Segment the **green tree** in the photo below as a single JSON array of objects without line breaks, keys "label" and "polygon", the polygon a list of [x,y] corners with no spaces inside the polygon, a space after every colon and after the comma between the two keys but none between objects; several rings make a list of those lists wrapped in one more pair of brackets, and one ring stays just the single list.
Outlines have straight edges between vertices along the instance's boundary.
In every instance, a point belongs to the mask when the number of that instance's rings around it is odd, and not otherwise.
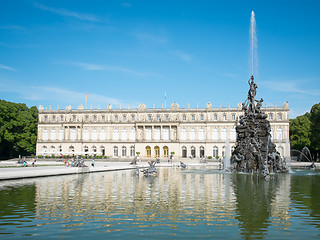
[{"label": "green tree", "polygon": [[0,159],[6,159],[16,157],[20,154],[23,155],[35,154],[35,149],[37,137],[37,133],[38,111],[36,107],[32,107],[29,109],[25,104],[9,102],[4,100],[0,100]]},{"label": "green tree", "polygon": [[311,148],[314,156],[313,156],[316,161],[319,157],[320,149],[320,103],[317,104],[313,105],[310,112],[311,130],[311,139],[310,137],[311,143]]},{"label": "green tree", "polygon": [[309,148],[310,148],[311,144],[310,138],[311,134],[311,133],[310,125],[311,123],[309,119],[310,114],[306,113],[305,115],[299,116],[298,117],[294,119],[290,119],[289,128],[291,148],[296,149],[301,151],[305,146]]}]

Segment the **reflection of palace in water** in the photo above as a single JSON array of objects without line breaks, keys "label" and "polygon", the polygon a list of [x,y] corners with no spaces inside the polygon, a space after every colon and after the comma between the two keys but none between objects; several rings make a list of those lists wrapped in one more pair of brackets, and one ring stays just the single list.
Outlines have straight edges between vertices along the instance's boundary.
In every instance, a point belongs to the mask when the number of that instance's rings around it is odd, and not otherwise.
[{"label": "reflection of palace in water", "polygon": [[[183,221],[193,223],[205,221],[207,225],[226,226],[237,225],[243,221],[251,221],[255,218],[241,216],[243,215],[254,214],[264,215],[258,219],[255,231],[262,227],[269,221],[277,221],[284,228],[290,224],[288,211],[289,203],[290,179],[284,179],[267,188],[263,187],[258,195],[266,201],[254,203],[255,199],[250,193],[242,192],[241,183],[234,182],[231,174],[219,174],[208,171],[201,174],[201,169],[196,171],[191,169],[185,171],[175,168],[161,168],[157,177],[146,177],[139,175],[135,175],[133,171],[123,171],[73,176],[45,179],[36,183],[36,213],[39,218],[44,219],[48,216],[52,217],[67,218],[78,214],[86,218],[93,217],[108,222],[114,216],[126,216],[142,222],[165,219],[175,222]],[[252,194],[256,194],[262,185],[259,185]],[[251,209],[253,202],[256,209]],[[243,205],[242,199],[248,203]]]}]

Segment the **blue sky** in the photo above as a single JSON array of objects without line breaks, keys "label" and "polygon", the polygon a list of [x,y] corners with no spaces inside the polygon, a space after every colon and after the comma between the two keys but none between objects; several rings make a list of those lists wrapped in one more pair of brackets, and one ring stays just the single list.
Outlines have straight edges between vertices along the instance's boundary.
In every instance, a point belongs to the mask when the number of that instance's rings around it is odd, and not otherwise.
[{"label": "blue sky", "polygon": [[251,11],[255,12],[257,36],[257,57],[255,61],[254,74],[258,87],[257,98],[262,98],[269,106],[289,101],[290,117],[295,117],[309,111],[313,104],[319,103],[320,95],[320,0],[288,1],[257,1],[198,1],[164,1],[123,1],[41,0],[37,1],[9,0],[1,0],[0,5],[0,98],[9,101],[26,103],[29,107],[42,105],[46,108],[64,108],[69,104],[76,109],[80,104],[85,105],[85,94],[88,93],[87,106],[94,108],[106,108],[109,103],[115,108],[137,107],[141,103],[145,103],[149,108],[156,107],[161,108],[166,98],[167,108],[175,101],[183,108],[189,107],[205,107],[208,101],[214,106],[235,107],[247,98],[248,80],[252,73],[251,67],[250,21]]}]

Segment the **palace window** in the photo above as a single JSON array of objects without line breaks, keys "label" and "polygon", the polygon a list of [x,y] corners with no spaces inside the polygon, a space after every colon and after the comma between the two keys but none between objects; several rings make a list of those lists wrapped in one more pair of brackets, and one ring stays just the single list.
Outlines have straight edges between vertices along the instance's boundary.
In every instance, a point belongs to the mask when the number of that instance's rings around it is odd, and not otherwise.
[{"label": "palace window", "polygon": [[226,121],[227,117],[225,113],[223,116],[223,120]]},{"label": "palace window", "polygon": [[167,121],[169,120],[169,115],[167,115],[169,114],[165,115],[166,122]]},{"label": "palace window", "polygon": [[135,141],[135,128],[131,128],[130,133],[130,139],[131,141]]},{"label": "palace window", "polygon": [[195,119],[195,115],[193,113],[191,116],[191,120],[194,121]]},{"label": "palace window", "polygon": [[96,141],[97,139],[97,131],[98,130],[94,129],[92,131],[92,140]]},{"label": "palace window", "polygon": [[226,140],[227,138],[227,134],[228,130],[225,128],[223,128],[222,131],[221,138],[222,140]]},{"label": "palace window", "polygon": [[187,140],[187,131],[184,127],[181,132],[181,140]]},{"label": "palace window", "polygon": [[232,114],[232,120],[236,120],[236,115],[234,114]]},{"label": "palace window", "polygon": [[114,117],[114,121],[118,122],[116,121],[118,121],[118,116],[116,114]]},{"label": "palace window", "polygon": [[130,148],[130,156],[133,157],[135,156],[135,148],[136,147],[132,146]]},{"label": "palace window", "polygon": [[94,146],[93,145],[92,150],[95,154],[97,151],[97,150],[96,146]]},{"label": "palace window", "polygon": [[213,148],[213,158],[217,157],[218,155],[219,157],[218,153],[219,155],[218,148],[219,147],[215,146]]},{"label": "palace window", "polygon": [[279,114],[278,117],[279,120],[282,120],[282,114]]},{"label": "palace window", "polygon": [[214,116],[214,120],[217,121],[218,117],[216,113]]},{"label": "palace window", "polygon": [[89,120],[89,116],[87,114],[85,117],[85,121],[88,122]]},{"label": "palace window", "polygon": [[101,129],[100,132],[99,136],[100,134],[100,140],[106,140],[106,133],[105,129]]},{"label": "palace window", "polygon": [[160,115],[157,115],[157,121],[160,121],[161,120]]},{"label": "palace window", "polygon": [[152,119],[152,117],[149,113],[148,117],[148,121],[151,121]]},{"label": "palace window", "polygon": [[65,130],[61,129],[59,131],[59,139],[60,141],[64,139],[64,131]]},{"label": "palace window", "polygon": [[213,129],[212,134],[212,139],[216,141],[218,140],[218,129],[214,128],[216,129]]},{"label": "palace window", "polygon": [[282,141],[283,139],[283,129],[282,128],[278,128],[277,132],[278,136],[278,141]]},{"label": "palace window", "polygon": [[183,121],[186,121],[186,115],[184,113],[183,117]]},{"label": "palace window", "polygon": [[93,117],[93,121],[96,122],[97,120],[97,116],[95,114]]},{"label": "palace window", "polygon": [[205,140],[205,131],[202,127],[199,131],[199,140]]},{"label": "palace window", "polygon": [[127,153],[127,150],[125,146],[123,146],[122,149],[122,157],[126,157]]},{"label": "palace window", "polygon": [[193,140],[197,139],[196,138],[196,133],[195,129],[191,129],[190,135],[190,139]]},{"label": "palace window", "polygon": [[269,119],[272,120],[273,120],[273,113],[270,113],[269,115]]},{"label": "palace window", "polygon": [[123,121],[127,121],[127,116],[125,115],[123,115]]},{"label": "palace window", "polygon": [[44,121],[47,122],[48,120],[48,116],[44,116]]},{"label": "palace window", "polygon": [[60,121],[63,121],[64,119],[63,115],[60,116]]},{"label": "palace window", "polygon": [[135,115],[131,115],[131,120],[134,121],[135,121]]},{"label": "palace window", "polygon": [[119,132],[118,128],[115,128],[113,131],[113,140],[119,140]]},{"label": "palace window", "polygon": [[114,157],[118,157],[118,147],[116,146],[115,145],[113,151],[114,149],[114,155],[113,153]]},{"label": "palace window", "polygon": [[121,139],[122,141],[126,141],[127,139],[127,130],[126,129],[122,129],[121,134]]},{"label": "palace window", "polygon": [[52,122],[55,122],[56,120],[56,116],[52,116]]},{"label": "palace window", "polygon": [[74,114],[73,116],[73,120],[75,123],[76,119],[76,116]]},{"label": "palace window", "polygon": [[204,120],[204,115],[202,113],[200,116],[200,120],[204,121],[202,120]]},{"label": "palace window", "polygon": [[57,130],[53,129],[51,131],[51,140],[54,141],[56,140],[56,131]]}]

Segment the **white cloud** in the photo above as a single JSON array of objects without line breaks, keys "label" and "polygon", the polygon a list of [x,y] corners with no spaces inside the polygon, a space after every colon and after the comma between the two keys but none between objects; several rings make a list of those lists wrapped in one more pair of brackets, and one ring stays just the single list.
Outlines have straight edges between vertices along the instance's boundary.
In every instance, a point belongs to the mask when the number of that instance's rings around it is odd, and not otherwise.
[{"label": "white cloud", "polygon": [[261,84],[265,87],[275,91],[281,92],[292,93],[297,93],[305,95],[309,95],[320,96],[320,91],[315,89],[308,89],[305,87],[309,85],[305,84],[305,82],[308,80],[294,80],[288,81],[278,80],[276,81],[261,81]]},{"label": "white cloud", "polygon": [[0,64],[0,69],[3,69],[11,71],[15,71],[17,70],[13,68],[5,65]]},{"label": "white cloud", "polygon": [[167,43],[167,39],[164,37],[154,35],[150,34],[143,33],[139,32],[138,32],[133,35],[141,42],[145,43],[149,43],[162,44]]},{"label": "white cloud", "polygon": [[99,22],[100,20],[95,16],[87,14],[74,12],[75,11],[70,11],[65,9],[49,7],[38,3],[35,3],[34,6],[40,9],[47,11],[63,16],[72,17],[82,20],[88,21]]},{"label": "white cloud", "polygon": [[63,63],[63,64],[80,67],[83,69],[90,71],[113,71],[128,74],[141,77],[156,77],[165,78],[163,75],[155,73],[145,72],[136,71],[134,70],[122,67],[114,66],[103,65],[86,63],[80,62],[69,62],[67,63]]},{"label": "white cloud", "polygon": [[[82,103],[83,105],[85,101],[85,92],[78,92],[67,89],[63,89],[55,87],[47,86],[31,86],[11,81],[7,81],[4,79],[0,79],[0,92],[6,92],[13,93],[17,94],[23,99],[40,102],[40,104],[44,102],[58,103],[66,106],[70,104],[75,108]],[[96,106],[100,104],[111,104],[117,106],[121,105],[119,104],[125,105],[121,99],[112,98],[102,95],[88,93],[88,104]]]},{"label": "white cloud", "polygon": [[173,52],[175,53],[174,54],[180,58],[184,61],[186,62],[190,62],[192,60],[192,56],[191,55],[178,50],[177,50]]},{"label": "white cloud", "polygon": [[131,7],[132,5],[132,4],[127,2],[123,2],[122,5],[124,7]]}]

